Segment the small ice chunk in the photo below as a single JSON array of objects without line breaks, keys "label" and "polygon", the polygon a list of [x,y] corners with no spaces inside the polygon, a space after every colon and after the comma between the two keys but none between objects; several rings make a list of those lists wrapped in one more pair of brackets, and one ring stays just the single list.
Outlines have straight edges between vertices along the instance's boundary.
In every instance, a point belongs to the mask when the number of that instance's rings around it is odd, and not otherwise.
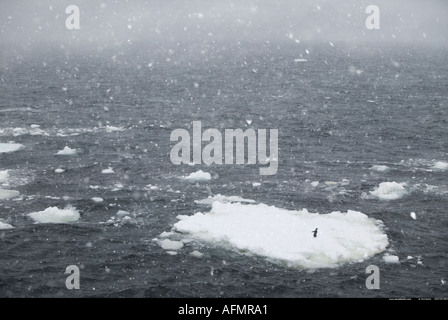
[{"label": "small ice chunk", "polygon": [[68,206],[64,209],[60,209],[56,207],[49,207],[43,211],[33,212],[27,215],[31,217],[31,218],[37,222],[44,223],[62,223],[73,222],[79,220],[80,216],[79,212],[76,208]]},{"label": "small ice chunk", "polygon": [[14,229],[12,228],[15,228],[11,225],[6,223],[4,223],[0,221],[0,230]]},{"label": "small ice chunk", "polygon": [[16,151],[21,149],[24,148],[24,145],[15,143],[0,143],[0,153],[8,153]]},{"label": "small ice chunk", "polygon": [[261,183],[257,182],[253,182],[252,185],[253,187],[257,187],[261,186]]},{"label": "small ice chunk", "polygon": [[166,239],[159,241],[159,244],[163,249],[168,250],[177,250],[181,249],[184,245],[183,242],[179,241],[175,241],[167,239]]},{"label": "small ice chunk", "polygon": [[122,218],[126,216],[129,216],[130,214],[129,212],[122,210],[118,210],[118,212],[116,214],[117,218]]},{"label": "small ice chunk", "polygon": [[385,172],[391,169],[388,166],[384,165],[374,165],[368,169],[379,172]]},{"label": "small ice chunk", "polygon": [[111,132],[119,132],[124,131],[124,128],[123,127],[119,127],[111,126],[107,125],[106,127],[106,131],[110,133]]},{"label": "small ice chunk", "polygon": [[311,185],[314,187],[317,187],[319,185],[319,181],[314,181],[312,183],[311,181]]},{"label": "small ice chunk", "polygon": [[75,149],[73,149],[67,146],[65,146],[64,149],[57,152],[56,155],[66,155],[70,156],[71,155],[75,155],[77,154],[77,150]]},{"label": "small ice chunk", "polygon": [[195,250],[191,252],[190,255],[197,258],[202,258],[203,256],[204,255],[200,252]]},{"label": "small ice chunk", "polygon": [[65,170],[61,168],[57,168],[59,169],[55,169],[55,173],[63,173]]},{"label": "small ice chunk", "polygon": [[412,219],[416,220],[417,218],[416,214],[414,213],[416,212],[411,212],[410,215]]},{"label": "small ice chunk", "polygon": [[177,255],[177,252],[175,251],[166,251],[167,254],[172,255]]},{"label": "small ice chunk", "polygon": [[223,203],[234,202],[253,203],[257,202],[255,200],[242,198],[243,197],[233,196],[223,196],[220,194],[213,196],[209,196],[208,198],[200,200],[197,200],[193,201],[197,204],[204,205],[212,205],[213,202],[217,201]]},{"label": "small ice chunk", "polygon": [[434,164],[433,169],[442,170],[448,170],[448,162],[439,161]]},{"label": "small ice chunk", "polygon": [[211,180],[211,174],[206,172],[204,172],[201,170],[200,170],[190,174],[189,176],[185,177],[186,180],[193,181],[207,181]]},{"label": "small ice chunk", "polygon": [[407,193],[406,189],[405,188],[405,183],[398,183],[394,181],[395,182],[382,182],[376,190],[370,192],[371,194],[381,200],[394,200],[399,199],[406,195]]},{"label": "small ice chunk", "polygon": [[386,253],[383,257],[383,260],[387,263],[392,264],[399,263],[399,259],[398,256],[387,254]]},{"label": "small ice chunk", "polygon": [[100,197],[95,197],[91,198],[92,201],[96,203],[100,203],[104,201],[104,199]]},{"label": "small ice chunk", "polygon": [[0,189],[0,200],[4,200],[18,197],[20,194],[20,192],[15,190],[12,190]]},{"label": "small ice chunk", "polygon": [[174,232],[167,232],[166,231],[162,232],[159,236],[159,237],[166,238],[171,236],[174,235]]},{"label": "small ice chunk", "polygon": [[4,171],[0,171],[0,183],[3,183],[7,181],[9,177],[8,170],[2,170]]},{"label": "small ice chunk", "polygon": [[31,124],[30,127],[34,129],[36,128],[40,128],[40,125],[36,124]]},{"label": "small ice chunk", "polygon": [[296,58],[298,59],[294,59],[294,62],[306,62],[309,60],[301,58]]},{"label": "small ice chunk", "polygon": [[102,173],[105,174],[110,174],[115,173],[113,169],[114,168],[108,167],[110,168],[104,169],[100,172]]}]

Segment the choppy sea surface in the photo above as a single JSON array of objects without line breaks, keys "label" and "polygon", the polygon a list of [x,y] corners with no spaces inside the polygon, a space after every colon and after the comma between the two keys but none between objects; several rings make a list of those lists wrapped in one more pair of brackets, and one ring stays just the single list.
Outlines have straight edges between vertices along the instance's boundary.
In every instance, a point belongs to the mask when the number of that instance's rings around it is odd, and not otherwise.
[{"label": "choppy sea surface", "polygon": [[[283,43],[211,44],[186,45],[165,43],[154,49],[143,44],[99,50],[80,48],[41,48],[31,51],[0,48],[0,143],[23,145],[17,151],[0,153],[0,187],[4,199],[0,198],[0,222],[13,228],[0,230],[0,297],[446,297],[448,292],[448,53],[447,48],[383,44],[355,46],[343,43],[304,43],[292,45]],[[188,216],[211,209],[196,202],[217,194],[229,197],[234,196],[289,210],[306,210],[323,214],[339,211],[355,210],[381,221],[388,240],[387,249],[366,259],[330,268],[309,269],[292,267],[255,254],[244,253],[224,244],[213,244],[197,240],[184,243],[182,249],[167,251],[154,239],[171,230],[179,215]],[[192,130],[192,121],[201,121],[203,128],[278,129],[278,171],[274,176],[260,176],[259,165],[174,165],[170,160],[170,134],[176,129]],[[79,211],[78,221],[63,223],[38,223],[28,215],[51,207]],[[74,264],[80,268],[80,290],[67,290],[65,268]],[[366,289],[366,268],[375,264],[380,270],[380,290]],[[193,182],[183,178],[200,170],[211,174],[211,180]],[[388,190],[383,182],[397,182],[403,189]],[[77,151],[71,155],[57,155],[63,149]],[[398,257],[398,261],[385,259],[385,255]]]}]

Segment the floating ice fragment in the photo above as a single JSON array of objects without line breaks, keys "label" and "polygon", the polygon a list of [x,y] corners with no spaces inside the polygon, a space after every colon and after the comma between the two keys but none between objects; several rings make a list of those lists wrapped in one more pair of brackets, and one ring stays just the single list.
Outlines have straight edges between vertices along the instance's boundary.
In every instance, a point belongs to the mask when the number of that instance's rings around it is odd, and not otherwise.
[{"label": "floating ice fragment", "polygon": [[[180,221],[175,224],[172,230],[178,233],[216,245],[248,253],[256,254],[265,257],[271,261],[282,263],[292,267],[315,268],[335,267],[346,263],[363,260],[385,250],[388,244],[387,235],[382,232],[382,222],[372,219],[360,212],[353,211],[324,214],[310,213],[305,209],[300,211],[293,211],[260,204],[250,204],[213,202],[211,211],[207,213],[197,213],[191,216],[182,215],[177,217]],[[314,238],[312,232],[316,227],[320,231]]]},{"label": "floating ice fragment", "polygon": [[115,173],[112,167],[108,167],[110,168],[104,169],[102,170],[101,173],[106,174],[110,174]]},{"label": "floating ice fragment", "polygon": [[33,212],[27,215],[31,217],[31,218],[37,222],[44,223],[62,223],[73,222],[79,220],[80,216],[79,212],[76,208],[68,206],[64,209],[60,209],[56,207],[49,207],[43,211]]},{"label": "floating ice fragment", "polygon": [[163,249],[168,250],[177,250],[181,249],[184,245],[183,242],[179,241],[175,241],[167,239],[166,239],[159,241],[159,244]]},{"label": "floating ice fragment", "polygon": [[371,194],[381,200],[394,200],[399,199],[408,194],[404,186],[406,185],[405,183],[389,182],[382,182],[376,190],[370,192]]},{"label": "floating ice fragment", "polygon": [[4,223],[0,221],[0,230],[14,229],[12,228],[15,228],[11,225],[6,223]]},{"label": "floating ice fragment", "polygon": [[21,149],[25,146],[24,145],[15,143],[0,143],[0,153],[8,153],[16,151]]},{"label": "floating ice fragment", "polygon": [[399,263],[399,259],[398,256],[387,254],[386,253],[383,257],[383,259],[386,263],[391,264]]},{"label": "floating ice fragment", "polygon": [[4,200],[18,197],[20,194],[20,192],[15,190],[10,190],[0,189],[0,200]]},{"label": "floating ice fragment", "polygon": [[71,149],[70,147],[66,146],[65,145],[64,149],[57,152],[56,155],[75,155],[77,154],[77,150],[75,149]]},{"label": "floating ice fragment", "polygon": [[194,181],[207,181],[211,180],[211,174],[206,172],[204,172],[201,170],[199,170],[199,171],[191,173],[189,176],[185,177],[185,180]]},{"label": "floating ice fragment", "polygon": [[433,169],[442,170],[448,170],[448,162],[439,161],[434,164]]}]

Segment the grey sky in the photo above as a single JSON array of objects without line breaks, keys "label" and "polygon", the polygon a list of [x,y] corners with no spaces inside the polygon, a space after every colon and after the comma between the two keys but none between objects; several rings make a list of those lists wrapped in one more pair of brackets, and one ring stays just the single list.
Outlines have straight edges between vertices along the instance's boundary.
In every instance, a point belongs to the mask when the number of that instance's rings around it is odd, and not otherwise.
[{"label": "grey sky", "polygon": [[[365,41],[382,40],[402,42],[448,43],[448,1],[440,0],[387,0],[366,1],[362,0],[253,0],[249,1],[207,0],[167,0],[145,1],[139,0],[117,1],[105,0],[101,1],[83,0],[58,1],[54,0],[0,0],[0,40],[2,44],[11,43],[30,45],[46,41],[64,44],[68,42],[79,45],[118,44],[167,40],[195,42],[228,40],[235,41],[304,41],[308,40],[343,41]],[[65,8],[72,3],[81,9],[81,30],[67,30],[65,26],[66,15]],[[380,9],[381,17],[381,30],[368,30],[365,26],[366,17],[365,8],[371,4],[377,5]]]}]

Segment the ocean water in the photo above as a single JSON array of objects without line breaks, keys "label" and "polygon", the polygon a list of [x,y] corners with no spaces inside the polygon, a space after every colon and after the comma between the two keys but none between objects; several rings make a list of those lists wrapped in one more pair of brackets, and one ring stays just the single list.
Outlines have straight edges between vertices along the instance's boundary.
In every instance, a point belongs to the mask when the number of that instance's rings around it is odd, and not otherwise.
[{"label": "ocean water", "polygon": [[[393,297],[447,297],[448,217],[448,48],[378,43],[374,44],[320,43],[222,43],[191,45],[176,43],[161,44],[156,48],[142,44],[98,50],[72,47],[36,48],[31,51],[0,48],[0,143],[23,145],[15,151],[0,154],[0,223],[0,297]],[[224,243],[197,240],[184,241],[181,248],[164,249],[158,240],[178,222],[178,216],[211,211],[201,200],[218,195],[241,198],[291,211],[304,209],[322,214],[355,210],[381,222],[388,241],[387,249],[361,260],[317,269],[303,268],[272,260],[265,256],[243,251]],[[259,165],[174,165],[170,160],[170,133],[177,128],[192,131],[192,121],[201,121],[203,129],[278,129],[278,171],[274,176],[260,176]],[[368,290],[365,285],[368,265],[377,265],[380,271],[380,290]],[[80,267],[80,290],[68,290],[65,284],[69,264]],[[184,177],[201,170],[210,174],[211,179],[190,181]],[[28,214],[45,211],[54,223],[37,222]],[[60,218],[62,208],[71,215]],[[293,249],[301,244],[287,243]]]}]

